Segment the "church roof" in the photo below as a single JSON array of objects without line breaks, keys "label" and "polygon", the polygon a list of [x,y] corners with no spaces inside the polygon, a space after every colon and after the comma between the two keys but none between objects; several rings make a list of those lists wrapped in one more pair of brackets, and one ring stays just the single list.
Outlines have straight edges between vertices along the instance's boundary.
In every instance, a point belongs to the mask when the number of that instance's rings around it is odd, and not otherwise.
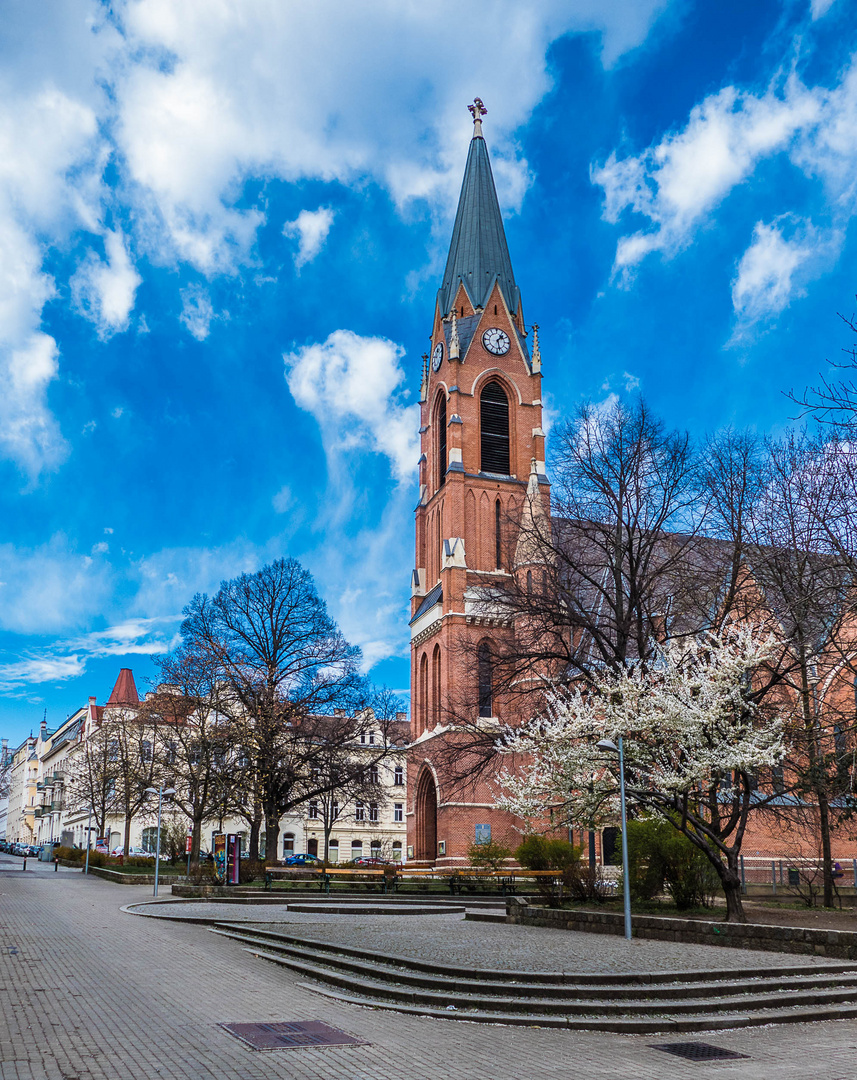
[{"label": "church roof", "polygon": [[463,282],[474,307],[484,307],[496,279],[510,312],[516,313],[519,306],[519,290],[516,286],[485,140],[481,134],[481,124],[477,124],[468,154],[447,263],[438,297],[442,316],[447,316],[454,301],[459,282]]},{"label": "church roof", "polygon": [[123,668],[120,672],[107,704],[139,704],[139,698],[132,671],[131,669]]}]

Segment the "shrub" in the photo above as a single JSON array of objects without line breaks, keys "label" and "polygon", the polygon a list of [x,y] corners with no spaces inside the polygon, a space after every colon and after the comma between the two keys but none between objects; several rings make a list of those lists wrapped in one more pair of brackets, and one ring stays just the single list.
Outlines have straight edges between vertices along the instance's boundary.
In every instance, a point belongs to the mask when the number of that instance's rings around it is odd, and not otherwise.
[{"label": "shrub", "polygon": [[543,837],[533,834],[525,838],[514,854],[519,862],[525,869],[544,871],[552,870],[557,872],[558,886],[549,878],[538,878],[536,886],[541,898],[550,906],[559,906],[566,892],[577,900],[600,900],[600,877],[597,870],[582,863],[580,848],[563,839]]},{"label": "shrub", "polygon": [[85,849],[75,848],[60,845],[56,847],[53,852],[54,858],[67,861],[80,862],[85,856]]},{"label": "shrub", "polygon": [[474,843],[469,847],[468,856],[471,866],[494,870],[501,869],[504,863],[512,857],[512,852],[508,847],[494,840],[488,840],[481,843]]},{"label": "shrub", "polygon": [[248,884],[256,880],[264,877],[265,871],[265,867],[263,862],[247,859],[241,859],[239,865],[239,884]]},{"label": "shrub", "polygon": [[711,906],[719,885],[719,880],[705,855],[667,820],[647,818],[628,822],[628,835],[629,884],[632,898],[648,902],[664,891],[670,895],[677,908],[684,910],[699,906]]}]

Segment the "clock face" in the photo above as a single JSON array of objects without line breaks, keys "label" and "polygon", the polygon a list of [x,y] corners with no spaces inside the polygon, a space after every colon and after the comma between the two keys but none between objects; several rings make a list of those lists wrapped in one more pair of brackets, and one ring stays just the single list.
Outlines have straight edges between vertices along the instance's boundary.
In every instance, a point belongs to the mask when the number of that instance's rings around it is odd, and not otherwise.
[{"label": "clock face", "polygon": [[437,372],[441,364],[443,357],[443,344],[439,342],[435,347],[432,354],[432,367],[433,371]]},{"label": "clock face", "polygon": [[482,340],[483,344],[487,351],[497,356],[504,355],[510,349],[510,340],[507,334],[503,331],[497,328],[490,328],[483,333]]}]

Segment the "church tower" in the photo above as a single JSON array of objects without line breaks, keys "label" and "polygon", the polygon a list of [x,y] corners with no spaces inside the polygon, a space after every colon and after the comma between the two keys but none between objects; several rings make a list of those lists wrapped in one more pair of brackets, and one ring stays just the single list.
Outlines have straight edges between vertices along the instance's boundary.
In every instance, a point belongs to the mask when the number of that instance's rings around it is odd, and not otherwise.
[{"label": "church tower", "polygon": [[491,643],[515,631],[505,621],[492,619],[485,601],[498,578],[516,571],[517,526],[522,514],[550,514],[542,425],[541,372],[537,327],[527,328],[509,253],[482,126],[485,107],[478,98],[470,108],[474,124],[446,267],[436,300],[429,353],[424,356],[421,389],[421,444],[419,501],[415,511],[416,555],[412,586],[411,651],[412,746],[409,754],[408,857],[447,866],[466,863],[468,847],[478,838],[505,839],[512,821],[493,807],[493,790],[484,779],[465,790],[449,781],[449,752],[455,746],[456,719],[489,727],[509,719],[491,683]]}]

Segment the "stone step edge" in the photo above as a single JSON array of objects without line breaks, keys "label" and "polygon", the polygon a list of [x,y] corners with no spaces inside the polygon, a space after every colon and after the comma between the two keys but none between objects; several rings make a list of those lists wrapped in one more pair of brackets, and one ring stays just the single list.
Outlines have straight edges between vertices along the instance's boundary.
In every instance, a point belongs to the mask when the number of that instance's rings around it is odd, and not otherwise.
[{"label": "stone step edge", "polygon": [[[547,999],[501,999],[493,1001],[472,993],[468,994],[458,992],[458,1001],[473,1006],[461,1012],[480,1011],[495,1012],[494,1005],[506,1006],[510,1015],[550,1016],[555,1015],[579,1016],[583,1013],[629,1019],[635,1015],[690,1015],[702,1013],[728,1014],[729,1010],[747,1011],[751,1015],[763,1011],[779,998],[778,1004],[786,1003],[789,1008],[838,1006],[842,1000],[852,1002],[855,994],[851,990],[835,992],[794,992],[754,997],[752,1001],[763,1003],[749,1009],[745,1002],[732,999],[701,1000],[686,1003],[648,1002],[632,1002],[610,1003],[595,1001],[581,1001],[575,1009],[572,1002],[558,1002]],[[355,978],[335,970],[264,952],[251,948],[244,950],[260,958],[301,973],[308,977],[353,991],[376,1000],[387,999],[431,1008],[435,1000],[449,1000],[450,988],[443,993],[391,985]]]},{"label": "stone step edge", "polygon": [[[382,954],[312,938],[301,937],[274,931],[252,929],[248,931],[260,937],[375,962],[382,958],[393,965],[443,976],[523,983],[532,982],[562,984],[572,978],[580,985],[645,985],[690,982],[728,982],[745,973],[737,969],[719,969],[708,971],[690,971],[614,974],[589,974],[577,972],[557,972],[507,971],[478,968],[451,967],[415,958],[389,954]],[[844,974],[857,971],[857,964],[838,960],[814,965],[798,964],[772,968],[757,968],[753,977],[778,979],[790,975],[799,976],[807,974]],[[235,932],[235,924],[215,921],[210,932]]]},{"label": "stone step edge", "polygon": [[722,1015],[715,1018],[673,1020],[668,1017],[650,1020],[579,1020],[556,1016],[534,1017],[517,1014],[463,1012],[394,1004],[341,993],[307,983],[296,983],[298,987],[332,1000],[365,1007],[436,1019],[517,1026],[551,1027],[583,1031],[606,1031],[622,1034],[654,1034],[662,1032],[712,1032],[774,1024],[797,1023],[852,1019],[857,1018],[857,1006],[821,1009],[778,1010],[752,1015]]},{"label": "stone step edge", "polygon": [[[332,969],[370,977],[388,977],[394,983],[447,993],[494,996],[507,996],[510,989],[538,991],[542,994],[561,991],[564,998],[574,994],[586,1001],[662,1001],[666,1004],[685,995],[691,998],[745,997],[751,993],[807,993],[813,991],[837,990],[857,996],[857,975],[852,975],[855,985],[842,986],[841,982],[830,987],[829,981],[837,979],[835,975],[797,976],[808,981],[785,984],[780,980],[771,979],[737,982],[681,984],[648,986],[601,986],[593,987],[571,984],[529,983],[523,987],[496,981],[469,983],[457,977],[446,979],[376,962],[372,964],[331,956],[319,950],[273,942],[239,931],[223,931],[222,935],[243,943],[256,955],[258,949],[272,949],[301,961],[315,962],[324,967],[330,965]],[[534,993],[523,995],[528,999],[539,1000]],[[632,997],[636,993],[643,994],[640,998]]]}]

